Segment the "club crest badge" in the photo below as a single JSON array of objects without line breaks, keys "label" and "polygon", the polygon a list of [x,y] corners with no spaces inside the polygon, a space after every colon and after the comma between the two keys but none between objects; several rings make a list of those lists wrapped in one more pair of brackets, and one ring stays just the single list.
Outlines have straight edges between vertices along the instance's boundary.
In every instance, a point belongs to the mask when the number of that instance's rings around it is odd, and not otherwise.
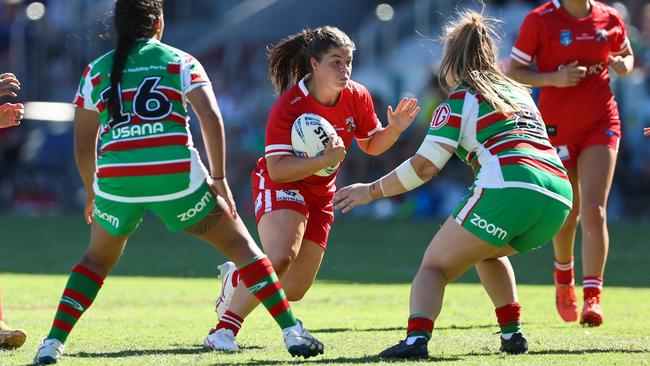
[{"label": "club crest badge", "polygon": [[355,130],[356,126],[353,117],[350,117],[346,118],[346,131],[348,132],[352,132]]},{"label": "club crest badge", "polygon": [[595,34],[596,32],[596,40],[600,42],[607,42],[608,38],[607,31],[604,29],[596,29]]},{"label": "club crest badge", "polygon": [[560,33],[560,43],[565,47],[571,44],[572,42],[572,34],[571,30],[562,30]]}]

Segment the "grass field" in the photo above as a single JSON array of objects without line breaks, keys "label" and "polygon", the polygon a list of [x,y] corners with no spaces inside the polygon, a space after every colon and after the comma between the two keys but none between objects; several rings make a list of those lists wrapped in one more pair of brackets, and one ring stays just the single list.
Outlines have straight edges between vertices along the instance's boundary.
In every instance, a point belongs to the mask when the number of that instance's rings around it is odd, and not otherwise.
[{"label": "grass field", "polygon": [[[63,363],[73,365],[184,365],[241,364],[268,365],[305,362],[291,359],[282,344],[280,332],[263,310],[258,310],[248,319],[239,337],[243,352],[232,355],[210,352],[200,345],[207,331],[214,324],[213,301],[220,287],[213,274],[223,258],[208,247],[182,234],[169,234],[154,220],[147,220],[129,243],[123,259],[105,285],[93,307],[81,320],[69,339]],[[551,249],[547,247],[530,254],[512,258],[518,276],[525,331],[530,344],[529,355],[505,356],[498,352],[499,341],[493,307],[472,272],[447,289],[444,308],[429,346],[431,361],[453,364],[488,365],[510,364],[535,365],[650,365],[650,273],[647,268],[650,258],[647,248],[647,230],[641,222],[612,225],[612,243],[603,304],[607,321],[601,328],[582,328],[576,324],[563,324],[555,313],[551,275]],[[439,224],[427,222],[381,222],[340,220],[335,226],[319,280],[303,301],[294,305],[295,311],[313,333],[326,343],[326,355],[304,363],[359,364],[377,364],[376,354],[403,337],[408,308],[409,283],[418,265],[423,250]],[[0,352],[0,365],[24,365],[30,363],[41,337],[47,333],[69,270],[78,259],[87,241],[87,230],[77,217],[32,219],[1,216],[2,230],[0,268],[7,322],[28,330],[29,338],[24,348],[11,352]]]}]

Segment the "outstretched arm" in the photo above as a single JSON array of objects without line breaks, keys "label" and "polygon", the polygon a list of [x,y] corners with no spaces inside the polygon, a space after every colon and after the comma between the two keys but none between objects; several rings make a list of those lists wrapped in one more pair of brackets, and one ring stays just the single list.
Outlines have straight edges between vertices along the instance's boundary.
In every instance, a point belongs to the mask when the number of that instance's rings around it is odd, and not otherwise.
[{"label": "outstretched arm", "polygon": [[374,182],[367,184],[354,184],[340,189],[336,194],[334,201],[335,209],[342,209],[342,213],[347,213],[356,206],[363,205],[380,198],[398,195],[416,188],[436,176],[448,160],[455,149],[449,145],[430,142],[425,141],[416,154],[391,172]]},{"label": "outstretched arm", "polygon": [[364,141],[356,140],[363,151],[370,155],[379,155],[391,147],[396,141],[401,133],[407,129],[413,121],[415,117],[421,108],[417,105],[417,99],[411,98],[403,98],[393,111],[392,106],[388,106],[387,113],[388,125],[373,135],[370,139]]}]

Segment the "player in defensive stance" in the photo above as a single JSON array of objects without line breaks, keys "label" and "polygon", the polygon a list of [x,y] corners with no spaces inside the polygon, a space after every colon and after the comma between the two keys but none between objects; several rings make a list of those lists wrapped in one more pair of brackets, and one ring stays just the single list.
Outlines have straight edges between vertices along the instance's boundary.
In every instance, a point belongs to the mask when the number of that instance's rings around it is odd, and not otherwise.
[{"label": "player in defensive stance", "polygon": [[[45,365],[58,362],[69,334],[82,314],[89,308],[107,276],[120,257],[130,234],[135,230],[145,213],[150,210],[162,220],[170,231],[184,230],[214,246],[237,264],[242,282],[251,289],[269,311],[283,331],[285,344],[291,355],[309,357],[323,352],[323,345],[302,328],[295,318],[271,264],[254,242],[239,217],[225,175],[225,144],[222,118],[208,78],[200,63],[190,55],[160,42],[163,31],[163,0],[117,0],[115,7],[115,23],[118,41],[116,49],[92,61],[84,72],[75,100],[75,156],[88,196],[84,214],[86,221],[92,225],[90,243],[80,262],[73,267],[58,307],[52,327],[35,356],[35,362]],[[200,160],[189,132],[187,102],[191,104],[199,119],[210,165],[211,176]],[[101,156],[97,159],[96,154],[99,137]]]},{"label": "player in defensive stance", "polygon": [[[272,107],[267,121],[265,155],[260,158],[252,175],[253,194],[258,231],[265,251],[280,277],[290,301],[300,300],[311,287],[319,269],[327,244],[328,235],[334,218],[332,200],[334,195],[336,172],[326,177],[314,175],[318,171],[337,164],[343,160],[347,149],[355,138],[362,151],[372,155],[379,155],[392,146],[400,135],[412,122],[419,109],[416,100],[403,98],[395,109],[388,107],[388,126],[383,128],[375,113],[371,95],[364,86],[350,79],[355,45],[345,33],[335,27],[326,26],[306,30],[283,39],[268,51],[268,65],[270,77],[280,97]],[[257,306],[257,301],[241,286],[237,286],[240,275],[229,262],[220,266],[222,289],[216,308],[220,321],[208,337],[216,349],[238,350],[235,339],[244,319]],[[322,116],[334,126],[338,136],[331,136],[322,156],[310,158],[294,157],[291,142],[291,129],[296,118],[305,113],[312,113]]]},{"label": "player in defensive stance", "polygon": [[434,237],[425,252],[422,263],[412,283],[406,339],[380,353],[384,358],[415,358],[428,356],[427,343],[441,309],[445,286],[459,277],[472,266],[476,267],[482,282],[495,307],[501,331],[501,350],[508,353],[522,353],[527,351],[527,342],[521,333],[520,308],[517,297],[514,273],[507,256],[519,252],[526,252],[546,244],[562,225],[571,207],[572,192],[566,172],[548,139],[540,115],[526,88],[505,76],[498,68],[491,35],[493,31],[479,13],[467,11],[445,28],[446,45],[439,76],[440,84],[452,93],[435,111],[428,133],[415,155],[388,174],[371,184],[356,184],[340,189],[335,196],[335,209],[342,209],[344,213],[359,205],[384,197],[393,196],[414,189],[434,177],[443,167],[454,152],[473,169],[475,180],[468,193]]},{"label": "player in defensive stance", "polygon": [[[575,290],[573,250],[578,222],[582,227],[583,294],[584,302],[579,324],[598,326],[604,321],[600,300],[609,243],[606,212],[607,200],[613,178],[621,132],[621,124],[616,102],[609,86],[609,67],[618,76],[624,76],[633,69],[634,59],[624,23],[617,11],[601,2],[588,0],[552,0],[530,12],[522,24],[518,38],[512,50],[509,74],[515,79],[526,84],[541,87],[539,105],[551,142],[556,148],[568,173],[573,189],[573,208],[564,225],[554,238],[554,280],[556,287],[556,307],[562,319],[567,322],[577,321],[579,311]],[[529,68],[534,61],[536,70]]]}]

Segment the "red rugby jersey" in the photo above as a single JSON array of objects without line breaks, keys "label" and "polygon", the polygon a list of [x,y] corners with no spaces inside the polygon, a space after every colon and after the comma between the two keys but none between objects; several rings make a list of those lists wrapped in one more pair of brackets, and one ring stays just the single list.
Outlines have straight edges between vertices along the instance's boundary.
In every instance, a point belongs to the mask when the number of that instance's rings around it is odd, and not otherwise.
[{"label": "red rugby jersey", "polygon": [[313,175],[298,181],[287,183],[278,183],[271,180],[268,173],[266,157],[277,155],[293,155],[291,140],[291,129],[296,118],[305,113],[313,113],[321,116],[331,123],[338,135],[342,138],[347,151],[353,139],[362,140],[370,139],[382,126],[375,113],[371,95],[363,85],[350,80],[345,88],[340,92],[339,99],[335,105],[331,107],[321,105],[310,95],[303,78],[300,82],[281,95],[271,108],[266,127],[265,155],[259,159],[254,173],[257,177],[253,182],[261,189],[294,189],[298,186],[306,189],[314,195],[332,197],[336,189],[335,182],[337,171],[329,176],[325,177]]},{"label": "red rugby jersey", "polygon": [[541,88],[538,105],[549,131],[549,136],[554,145],[563,145],[577,142],[585,132],[597,124],[619,119],[617,105],[609,86],[608,56],[625,52],[629,46],[625,25],[618,12],[606,4],[596,1],[591,1],[592,9],[587,17],[579,19],[573,17],[565,11],[558,0],[552,0],[530,12],[524,20],[510,57],[523,64],[529,65],[536,62],[538,72],[554,72],[562,65],[578,60],[578,65],[587,67],[587,75],[576,86],[567,88],[545,87]]}]

